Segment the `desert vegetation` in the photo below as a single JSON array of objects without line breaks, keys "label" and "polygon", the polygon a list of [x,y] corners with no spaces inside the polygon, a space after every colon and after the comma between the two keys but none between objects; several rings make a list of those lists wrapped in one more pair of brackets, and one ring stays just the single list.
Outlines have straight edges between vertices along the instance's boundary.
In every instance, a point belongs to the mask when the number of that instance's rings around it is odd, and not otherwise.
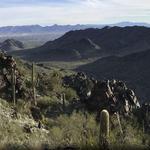
[{"label": "desert vegetation", "polygon": [[[120,114],[120,125],[116,114],[111,114],[109,116],[107,111],[102,112],[101,117],[97,114],[101,113],[101,108],[97,111],[91,111],[85,103],[81,100],[81,96],[74,86],[70,86],[64,82],[64,78],[70,76],[74,76],[76,72],[70,72],[53,68],[44,68],[38,65],[26,62],[19,59],[12,59],[15,65],[16,72],[9,68],[14,67],[8,64],[8,68],[6,66],[6,76],[10,85],[6,85],[6,80],[1,80],[0,105],[0,139],[1,137],[0,143],[1,149],[66,149],[64,148],[73,149],[130,149],[149,149],[150,145],[150,141],[149,134],[144,131],[144,125],[137,119],[139,119],[136,113],[138,113],[138,109],[131,113],[126,117],[122,114]],[[1,68],[1,78],[4,76],[3,68]],[[119,129],[121,124],[122,131]],[[77,88],[78,84],[76,84]]]}]

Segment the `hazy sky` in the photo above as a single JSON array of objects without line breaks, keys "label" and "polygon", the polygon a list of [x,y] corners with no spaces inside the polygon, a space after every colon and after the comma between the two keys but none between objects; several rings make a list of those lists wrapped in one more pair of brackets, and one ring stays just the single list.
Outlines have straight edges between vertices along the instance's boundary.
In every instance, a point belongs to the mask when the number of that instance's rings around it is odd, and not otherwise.
[{"label": "hazy sky", "polygon": [[141,22],[150,22],[150,0],[0,0],[0,26],[13,25],[23,25],[38,24],[42,25],[63,24],[95,24],[112,23],[124,21]]}]

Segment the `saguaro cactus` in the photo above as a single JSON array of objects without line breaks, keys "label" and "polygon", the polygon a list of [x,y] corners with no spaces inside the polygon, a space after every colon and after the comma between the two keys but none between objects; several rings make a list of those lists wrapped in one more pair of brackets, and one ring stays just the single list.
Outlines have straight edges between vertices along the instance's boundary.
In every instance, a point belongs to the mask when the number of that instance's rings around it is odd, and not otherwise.
[{"label": "saguaro cactus", "polygon": [[36,105],[36,97],[35,84],[35,66],[33,62],[32,65],[32,78],[31,76],[32,80],[32,91],[34,104]]},{"label": "saguaro cactus", "polygon": [[11,80],[12,84],[11,82],[12,86],[12,96],[14,105],[16,105],[16,86],[15,88],[16,84],[16,76],[15,71],[16,71],[15,67],[13,67],[11,73]]},{"label": "saguaro cactus", "polygon": [[66,96],[64,92],[62,95],[62,99],[63,111],[65,111],[66,107]]},{"label": "saguaro cactus", "polygon": [[108,149],[109,143],[109,126],[110,128],[109,121],[109,112],[106,110],[102,110],[100,116],[100,132],[99,141],[100,147],[102,147],[104,149]]}]

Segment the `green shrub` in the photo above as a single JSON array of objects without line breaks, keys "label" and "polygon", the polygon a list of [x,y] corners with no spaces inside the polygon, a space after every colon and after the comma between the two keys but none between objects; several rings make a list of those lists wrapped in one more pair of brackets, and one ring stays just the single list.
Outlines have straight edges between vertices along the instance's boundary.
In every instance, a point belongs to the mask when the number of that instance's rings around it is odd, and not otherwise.
[{"label": "green shrub", "polygon": [[40,97],[37,101],[37,105],[41,110],[45,110],[49,107],[53,107],[54,105],[59,106],[59,102],[60,103],[57,98],[58,97],[52,96],[53,97],[47,96],[43,96],[45,97]]},{"label": "green shrub", "polygon": [[51,92],[60,93],[61,93],[63,88],[62,85],[62,78],[61,74],[54,72],[50,74],[45,74],[39,75],[37,89],[39,93],[39,94],[44,95],[50,95]]},{"label": "green shrub", "polygon": [[76,91],[71,88],[65,88],[64,90],[65,96],[67,101],[71,101],[73,98],[77,98],[77,94]]}]

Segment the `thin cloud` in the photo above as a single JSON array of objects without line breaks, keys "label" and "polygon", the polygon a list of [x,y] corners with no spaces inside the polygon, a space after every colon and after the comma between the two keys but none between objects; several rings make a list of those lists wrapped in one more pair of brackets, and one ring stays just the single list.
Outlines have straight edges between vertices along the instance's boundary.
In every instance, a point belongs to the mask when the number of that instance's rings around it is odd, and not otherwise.
[{"label": "thin cloud", "polygon": [[77,23],[85,24],[89,24],[110,23],[124,21],[150,22],[149,14],[150,14],[150,0],[125,0],[127,1],[121,0],[0,0],[0,20],[4,20],[0,22],[0,26],[9,25],[22,25],[35,24],[48,25],[57,23],[58,24],[79,24]]}]

